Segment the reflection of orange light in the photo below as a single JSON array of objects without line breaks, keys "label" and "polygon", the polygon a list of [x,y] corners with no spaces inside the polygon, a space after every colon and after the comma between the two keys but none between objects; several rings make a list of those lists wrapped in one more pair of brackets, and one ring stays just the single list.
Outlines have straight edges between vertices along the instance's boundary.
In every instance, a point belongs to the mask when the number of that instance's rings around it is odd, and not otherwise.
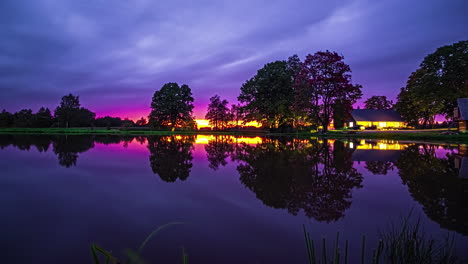
[{"label": "reflection of orange light", "polygon": [[[214,127],[209,124],[209,120],[205,119],[195,119],[195,121],[197,125],[198,129],[203,128],[211,128]],[[247,127],[254,127],[258,128],[261,127],[261,123],[260,125],[257,121],[250,121],[252,122],[248,122],[240,126]],[[234,126],[235,126],[235,124],[231,124]],[[240,121],[239,123],[241,123]]]},{"label": "reflection of orange light", "polygon": [[197,135],[196,137],[195,144],[208,144],[209,142],[210,141],[215,139],[216,138],[212,135]]},{"label": "reflection of orange light", "polygon": [[404,149],[410,145],[408,144],[400,144],[393,141],[380,141],[373,143],[375,144],[369,143],[368,144],[365,140],[361,140],[360,143],[361,144],[357,146],[357,149],[370,149],[389,150],[400,150]]},{"label": "reflection of orange light", "polygon": [[[260,137],[252,137],[254,138],[246,137],[239,137],[237,138],[231,135],[227,136],[223,136],[220,140],[225,141],[229,143],[235,143],[256,144],[261,144],[262,142],[262,138]],[[212,135],[197,135],[195,142],[195,144],[207,144],[213,141],[216,141],[216,136]]]},{"label": "reflection of orange light", "polygon": [[262,138],[260,137],[249,138],[245,137],[241,137],[239,138],[234,138],[234,141],[238,143],[255,144],[261,144],[262,142]]}]

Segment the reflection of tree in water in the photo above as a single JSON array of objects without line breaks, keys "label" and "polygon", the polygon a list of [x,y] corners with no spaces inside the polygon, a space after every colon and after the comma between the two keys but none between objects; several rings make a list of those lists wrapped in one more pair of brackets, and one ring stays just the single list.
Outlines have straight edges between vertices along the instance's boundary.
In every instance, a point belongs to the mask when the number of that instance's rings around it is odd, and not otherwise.
[{"label": "reflection of tree in water", "polygon": [[416,145],[407,148],[403,152],[395,165],[398,169],[404,184],[408,185],[409,191],[414,199],[423,205],[423,209],[427,216],[449,230],[454,230],[468,236],[468,179],[463,179],[458,177],[458,171],[454,166],[454,156],[448,153],[445,158],[437,158],[435,154],[435,147],[430,145],[422,145],[422,148]]},{"label": "reflection of tree in water", "polygon": [[195,140],[195,136],[150,136],[148,139],[148,148],[150,152],[150,162],[153,172],[159,175],[161,179],[167,182],[174,182],[178,179],[183,180],[187,179],[190,173],[192,166],[192,156],[193,144]]},{"label": "reflection of tree in water", "polygon": [[56,155],[57,153],[58,161],[59,159],[59,164],[68,168],[72,166],[76,166],[76,163],[80,153],[85,152],[94,147],[94,137],[87,135],[74,135],[72,136],[60,136],[56,137],[53,143],[53,150]]},{"label": "reflection of tree in water", "polygon": [[226,159],[232,154],[234,150],[233,141],[231,136],[215,136],[215,139],[211,141],[205,146],[205,150],[207,154],[207,158],[209,162],[209,167],[214,170],[218,170],[220,166],[226,166],[227,164]]},{"label": "reflection of tree in water", "polygon": [[53,145],[53,152],[58,156],[59,164],[68,168],[76,165],[79,154],[85,152],[94,147],[94,142],[98,142],[104,144],[116,144],[122,141],[132,141],[134,137],[130,136],[104,135],[0,135],[0,149],[11,145],[21,150],[30,150],[31,146],[35,146],[39,152],[47,152],[51,144]]},{"label": "reflection of tree in water", "polygon": [[35,146],[39,152],[46,152],[49,148],[52,141],[52,137],[47,135],[8,135],[0,135],[0,149],[4,148],[11,145],[21,150],[30,150],[31,146]]},{"label": "reflection of tree in water", "polygon": [[370,172],[375,175],[385,175],[390,171],[394,169],[392,162],[388,161],[366,161],[366,165],[365,168]]},{"label": "reflection of tree in water", "polygon": [[351,189],[361,187],[362,177],[352,166],[351,152],[345,148],[342,142],[336,141],[333,148],[326,142],[320,143],[271,140],[265,140],[265,142],[256,146],[240,145],[235,158],[241,162],[237,169],[240,174],[241,182],[251,189],[264,204],[276,208],[286,208],[291,214],[296,215],[302,209],[306,215],[319,221],[336,221],[344,216],[344,211],[351,206]]}]

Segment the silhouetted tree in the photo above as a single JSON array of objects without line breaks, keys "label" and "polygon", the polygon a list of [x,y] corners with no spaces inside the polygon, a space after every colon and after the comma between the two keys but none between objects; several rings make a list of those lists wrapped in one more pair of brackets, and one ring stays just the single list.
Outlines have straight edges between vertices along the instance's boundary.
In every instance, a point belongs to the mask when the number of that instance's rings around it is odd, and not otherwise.
[{"label": "silhouetted tree", "polygon": [[353,104],[362,96],[361,85],[353,85],[351,82],[351,70],[349,66],[343,62],[344,57],[339,55],[335,52],[325,51],[327,52],[318,52],[313,55],[309,54],[302,65],[302,69],[296,79],[296,94],[295,98],[296,102],[310,117],[310,118],[322,126],[326,132],[333,116],[333,105],[339,100],[345,100]]},{"label": "silhouetted tree", "polygon": [[150,136],[148,139],[148,148],[150,152],[150,164],[153,172],[158,175],[163,181],[170,182],[174,182],[178,179],[183,181],[189,177],[192,166],[192,159],[193,143],[195,140],[194,136],[181,136],[180,138],[175,136],[167,136],[163,137],[157,136]]},{"label": "silhouetted tree", "polygon": [[369,98],[364,102],[365,104],[365,109],[392,109],[393,107],[393,103],[391,100],[387,100],[387,97],[385,96],[373,96]]},{"label": "silhouetted tree", "polygon": [[348,119],[349,121],[351,117],[351,113],[353,109],[353,102],[344,98],[342,99],[337,99],[332,107],[333,111],[333,117],[334,127],[338,129],[344,127]]},{"label": "silhouetted tree", "polygon": [[122,122],[121,118],[117,117],[116,117],[104,116],[106,117],[97,118],[95,121],[95,126],[98,127],[108,127],[106,128],[115,127],[120,127],[122,126]]},{"label": "silhouetted tree", "polygon": [[14,117],[14,126],[16,127],[25,128],[29,128],[33,126],[34,122],[34,116],[31,109],[22,109],[14,114],[13,119]]},{"label": "silhouetted tree", "polygon": [[123,120],[122,121],[122,127],[125,128],[130,128],[135,126],[136,124],[131,120],[127,118]]},{"label": "silhouetted tree", "polygon": [[143,117],[141,117],[135,124],[138,126],[145,126],[147,124],[147,120]]},{"label": "silhouetted tree", "polygon": [[210,124],[214,127],[215,130],[223,129],[227,128],[229,123],[233,118],[228,107],[229,102],[226,100],[221,100],[219,96],[215,95],[215,96],[211,97],[207,112],[205,118],[209,120]]},{"label": "silhouetted tree", "polygon": [[238,104],[233,104],[232,106],[231,104],[230,114],[232,118],[233,124],[237,129],[240,125],[240,123],[244,118],[244,114],[243,114],[241,106]]},{"label": "silhouetted tree", "polygon": [[95,117],[95,113],[94,113],[89,110],[85,108],[80,107],[79,96],[75,96],[71,94],[63,96],[60,104],[55,110],[55,117],[57,121],[59,126],[69,127],[76,126],[82,126],[80,127],[88,126],[92,126],[94,122]]},{"label": "silhouetted tree", "polygon": [[51,112],[48,108],[41,107],[39,111],[34,115],[34,120],[33,127],[46,128],[51,127],[53,123],[53,118]]},{"label": "silhouetted tree", "polygon": [[2,127],[4,128],[13,126],[14,122],[14,118],[12,113],[7,112],[4,108],[0,114],[0,127]]},{"label": "silhouetted tree", "polygon": [[60,105],[55,110],[55,116],[59,124],[59,126],[63,126],[68,128],[71,124],[70,123],[77,117],[80,106],[79,97],[71,94],[70,94],[69,95],[63,96]]},{"label": "silhouetted tree", "polygon": [[453,116],[453,110],[456,106],[456,99],[468,97],[468,41],[461,41],[454,44],[445,46],[439,48],[433,53],[426,56],[418,69],[410,75],[406,87],[402,88],[398,98],[396,108],[405,119],[409,122],[416,123],[416,119],[425,124],[427,123],[432,124],[436,115],[440,114],[445,115],[449,118]]},{"label": "silhouetted tree", "polygon": [[266,64],[263,68],[258,71],[256,75],[242,85],[240,94],[237,99],[242,103],[242,110],[245,115],[245,121],[257,121],[261,123],[266,127],[271,128],[277,128],[291,123],[293,118],[292,114],[293,92],[293,74],[289,68],[286,61],[277,61]]},{"label": "silhouetted tree", "polygon": [[82,127],[86,127],[93,126],[94,124],[95,116],[97,115],[91,111],[83,107],[78,110],[76,120],[75,119],[73,123],[75,126]]},{"label": "silhouetted tree", "polygon": [[420,122],[427,123],[430,118],[427,109],[426,111],[427,106],[430,106],[430,103],[425,103],[419,98],[411,91],[409,91],[406,87],[400,88],[400,92],[397,97],[397,102],[394,107],[395,109],[409,125],[414,126],[418,126]]},{"label": "silhouetted tree", "polygon": [[193,121],[192,114],[194,100],[189,86],[185,84],[180,86],[176,83],[166,83],[162,88],[154,93],[151,105],[152,110],[149,116],[149,124],[154,128],[169,128],[173,130],[177,127],[185,127]]}]

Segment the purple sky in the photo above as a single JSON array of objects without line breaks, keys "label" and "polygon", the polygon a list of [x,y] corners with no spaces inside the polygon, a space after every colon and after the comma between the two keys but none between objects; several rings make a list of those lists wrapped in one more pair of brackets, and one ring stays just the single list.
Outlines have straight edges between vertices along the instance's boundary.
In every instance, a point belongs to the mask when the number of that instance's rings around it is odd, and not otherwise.
[{"label": "purple sky", "polygon": [[94,111],[100,116],[108,114],[134,118],[148,115],[152,94],[166,82],[186,83],[191,87],[195,98],[195,116],[203,119],[210,96],[218,94],[234,103],[243,82],[251,77],[266,63],[297,54],[303,59],[306,54],[328,49],[343,54],[353,71],[353,82],[363,85],[364,99],[373,95],[386,95],[393,100],[411,72],[415,70],[424,57],[440,46],[468,39],[468,0],[386,0],[274,1],[237,0],[233,1],[209,0],[192,1],[132,0],[107,0],[0,0],[0,109],[16,111],[22,108],[31,108],[35,111],[43,105],[54,109],[64,94],[73,93],[80,96],[82,105]]}]

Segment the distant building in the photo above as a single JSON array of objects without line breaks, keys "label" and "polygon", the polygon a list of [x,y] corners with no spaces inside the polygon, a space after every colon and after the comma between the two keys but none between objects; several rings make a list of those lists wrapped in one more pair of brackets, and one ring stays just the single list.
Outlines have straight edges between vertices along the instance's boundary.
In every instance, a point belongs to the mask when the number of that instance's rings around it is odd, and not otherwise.
[{"label": "distant building", "polygon": [[468,110],[468,98],[461,98],[457,100],[458,107],[455,108],[454,113],[454,117],[455,119],[458,123],[459,131],[467,131]]},{"label": "distant building", "polygon": [[348,127],[363,126],[367,128],[369,127],[373,127],[381,129],[384,128],[401,128],[406,126],[406,125],[403,119],[396,111],[392,110],[385,110],[363,109],[354,109],[351,114],[351,119],[347,123]]}]

